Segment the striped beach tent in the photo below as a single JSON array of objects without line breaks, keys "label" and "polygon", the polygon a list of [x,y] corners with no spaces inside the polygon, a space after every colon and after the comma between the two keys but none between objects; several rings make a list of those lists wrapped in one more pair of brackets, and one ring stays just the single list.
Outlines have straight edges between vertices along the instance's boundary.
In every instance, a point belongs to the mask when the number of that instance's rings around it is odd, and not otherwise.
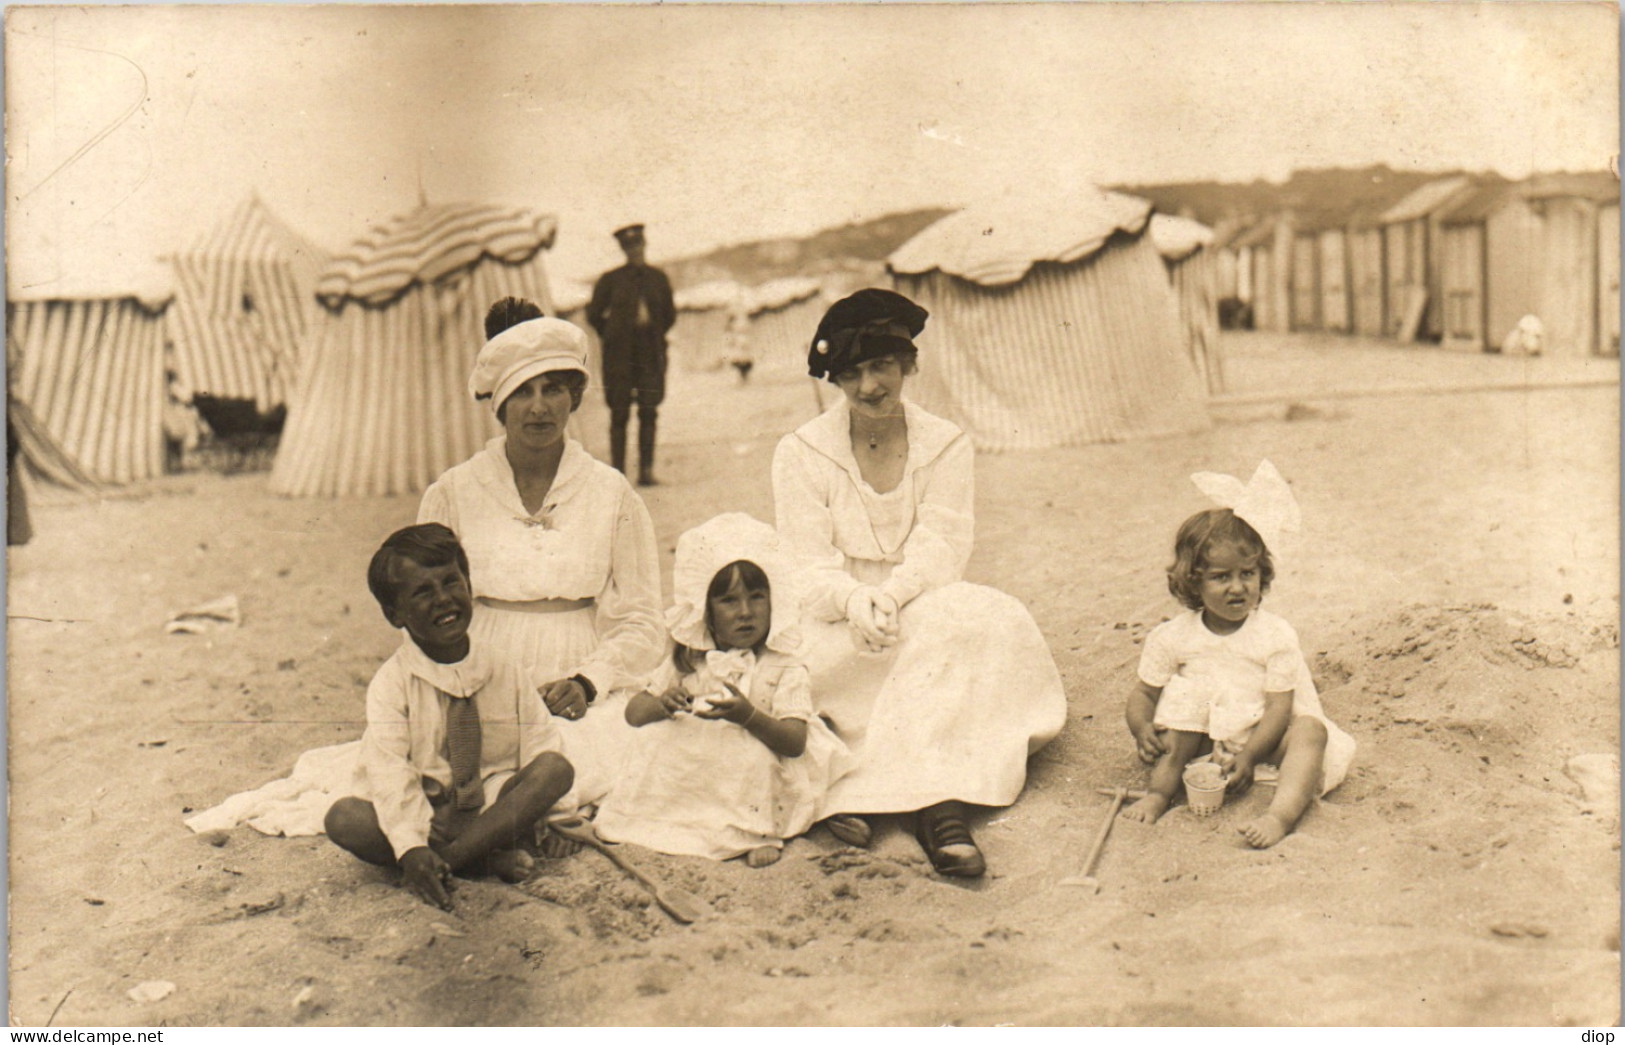
[{"label": "striped beach tent", "polygon": [[1143,199],[1085,187],[1035,202],[1014,195],[973,206],[938,221],[894,252],[887,263],[896,288],[932,313],[921,339],[920,373],[911,386],[911,396],[966,428],[979,448],[1002,451],[1074,445],[1201,430],[1210,425],[1201,380],[1186,354],[1177,306],[1163,262],[1148,234],[1152,206]]},{"label": "striped beach tent", "polygon": [[6,315],[7,352],[11,391],[61,450],[85,474],[99,482],[121,484],[163,475],[165,459],[162,417],[166,398],[165,369],[166,319],[173,298],[167,290],[153,289],[135,293],[86,292],[81,296],[33,296],[24,291],[8,297]]},{"label": "striped beach tent", "polygon": [[280,221],[255,195],[242,202],[220,225],[201,236],[190,248],[170,256],[176,279],[176,298],[170,314],[177,377],[191,392],[226,399],[252,400],[262,414],[286,403],[297,379],[297,355],[301,342],[313,319],[315,282],[326,260],[324,252]]},{"label": "striped beach tent", "polygon": [[422,489],[445,469],[466,459],[498,431],[489,409],[469,398],[467,376],[484,339],[483,320],[490,303],[506,295],[532,299],[548,314],[555,314],[542,260],[556,233],[556,218],[521,208],[470,204],[423,205],[379,227],[333,257],[317,281],[316,298],[322,307],[308,341],[297,393],[293,399],[269,482],[272,491],[295,496],[406,493]]},{"label": "striped beach tent", "polygon": [[1208,393],[1223,391],[1224,379],[1219,339],[1219,286],[1217,252],[1213,249],[1214,231],[1193,219],[1156,213],[1151,219],[1150,236],[1165,264],[1179,308],[1189,359],[1203,377]]},{"label": "striped beach tent", "polygon": [[677,313],[676,321],[668,335],[668,352],[686,370],[694,371],[713,370],[724,364],[726,353],[726,334],[729,317],[736,311],[746,307],[748,290],[733,280],[714,280],[674,290],[674,303]]},{"label": "striped beach tent", "polygon": [[769,281],[752,288],[747,293],[745,306],[749,319],[747,335],[756,367],[773,372],[805,372],[808,346],[828,304],[820,281],[811,277],[793,276]]}]

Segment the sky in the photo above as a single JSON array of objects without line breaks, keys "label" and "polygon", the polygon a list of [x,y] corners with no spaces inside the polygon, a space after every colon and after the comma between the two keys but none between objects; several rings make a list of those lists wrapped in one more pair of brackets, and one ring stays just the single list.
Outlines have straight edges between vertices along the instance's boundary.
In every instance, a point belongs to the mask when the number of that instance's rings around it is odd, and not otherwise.
[{"label": "sky", "polygon": [[252,192],[301,234],[334,251],[421,200],[511,203],[558,215],[560,233],[548,264],[555,277],[587,281],[620,260],[609,231],[634,220],[646,223],[653,262],[736,242],[813,231],[906,208],[963,205],[1012,190],[1037,201],[1086,180],[1113,184],[1286,176],[1292,169],[1382,163],[1416,170],[1493,169],[1513,178],[1544,170],[1605,168],[1619,150],[1619,8],[1611,3],[1230,4],[659,5],[9,7],[5,38],[7,280],[10,294],[119,292],[164,282],[159,256],[193,242]]}]

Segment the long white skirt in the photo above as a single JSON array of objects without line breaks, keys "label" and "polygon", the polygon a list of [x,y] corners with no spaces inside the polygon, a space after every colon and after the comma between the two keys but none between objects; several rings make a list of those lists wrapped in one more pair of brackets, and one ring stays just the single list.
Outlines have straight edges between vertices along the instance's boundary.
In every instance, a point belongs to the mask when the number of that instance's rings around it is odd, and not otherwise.
[{"label": "long white skirt", "polygon": [[[530,682],[539,686],[572,674],[597,646],[595,612],[591,607],[559,613],[537,613],[504,609],[481,604],[477,608],[470,627],[471,640],[482,647],[513,659]],[[633,730],[625,721],[625,707],[631,692],[600,693],[581,720],[552,719],[560,731],[565,755],[574,767],[575,779],[571,794],[578,805],[598,804],[618,779]]]},{"label": "long white skirt", "polygon": [[950,798],[979,805],[1004,806],[1014,802],[1025,783],[1027,757],[1057,735],[1066,721],[1066,700],[1060,676],[1037,624],[1020,601],[992,588],[961,581],[921,594],[900,612],[900,642],[881,654],[856,651],[847,622],[802,621],[815,704],[851,751],[857,766],[830,786],[820,814],[911,812]]},{"label": "long white skirt", "polygon": [[845,768],[846,752],[822,720],[809,721],[806,749],[798,758],[779,757],[739,725],[681,715],[671,720],[652,723],[638,729],[623,777],[601,807],[595,822],[600,835],[610,841],[637,843],[660,852],[725,860],[764,846],[777,847],[811,827],[830,780]]}]

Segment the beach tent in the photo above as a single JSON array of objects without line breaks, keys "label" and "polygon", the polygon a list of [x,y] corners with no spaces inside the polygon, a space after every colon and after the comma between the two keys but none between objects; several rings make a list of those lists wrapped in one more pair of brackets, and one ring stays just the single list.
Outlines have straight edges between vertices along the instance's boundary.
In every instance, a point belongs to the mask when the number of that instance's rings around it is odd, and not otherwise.
[{"label": "beach tent", "polygon": [[251,400],[262,414],[286,404],[296,381],[299,346],[315,315],[315,282],[326,260],[324,252],[284,224],[254,195],[188,248],[169,257],[176,279],[175,303],[169,313],[176,373],[181,383],[193,393],[222,399]]},{"label": "beach tent", "polygon": [[468,374],[484,337],[483,318],[491,303],[505,295],[526,298],[555,314],[542,257],[555,238],[556,218],[521,208],[470,204],[424,205],[377,228],[332,259],[317,281],[316,297],[321,309],[301,365],[301,376],[271,474],[271,490],[292,495],[394,494],[420,490],[447,468],[468,458],[498,431],[490,410],[467,394]]},{"label": "beach tent", "polygon": [[[12,394],[27,408],[38,427],[81,473],[96,481],[119,484],[156,477],[165,472],[163,412],[166,401],[165,358],[167,335],[165,316],[174,297],[165,280],[137,291],[49,290],[46,297],[15,290],[8,297],[6,315],[7,353]],[[55,453],[42,443],[40,462]]]},{"label": "beach tent", "polygon": [[1347,247],[1346,282],[1349,304],[1349,317],[1352,333],[1376,338],[1384,333],[1386,288],[1384,279],[1382,230],[1378,220],[1380,212],[1376,208],[1366,207],[1357,210],[1349,216],[1344,235]]},{"label": "beach tent", "polygon": [[1383,232],[1386,293],[1384,332],[1390,337],[1412,336],[1433,341],[1442,335],[1443,317],[1439,216],[1473,188],[1471,180],[1462,174],[1428,182],[1414,189],[1378,217]]},{"label": "beach tent", "polygon": [[713,370],[724,364],[727,325],[730,315],[747,308],[748,290],[733,280],[713,280],[674,290],[674,303],[678,317],[668,335],[668,351],[684,369],[692,371]]},{"label": "beach tent", "polygon": [[[1440,215],[1445,344],[1472,351],[1496,351],[1526,314],[1541,320],[1543,353],[1563,355],[1613,354],[1617,331],[1617,303],[1607,321],[1604,257],[1611,257],[1617,274],[1618,251],[1604,239],[1610,233],[1617,239],[1619,182],[1608,172],[1541,175],[1516,184],[1482,186],[1466,194]],[[1605,217],[1612,207],[1612,226]]]},{"label": "beach tent", "polygon": [[897,290],[929,309],[931,317],[922,336],[920,373],[911,383],[911,394],[927,407],[960,423],[983,450],[1015,450],[1091,443],[1201,430],[1209,425],[1201,379],[1186,354],[1177,305],[1160,255],[1148,235],[1152,204],[1139,198],[1085,187],[1035,200],[1013,194],[972,206],[935,222],[893,253],[887,263]]},{"label": "beach tent", "polygon": [[1214,231],[1189,218],[1157,214],[1151,218],[1150,235],[1165,264],[1179,307],[1189,359],[1203,377],[1207,392],[1214,393],[1224,390],[1224,379],[1220,350],[1218,305],[1220,294],[1219,254],[1214,247]]},{"label": "beach tent", "polygon": [[808,347],[827,306],[820,281],[810,277],[784,277],[753,287],[746,294],[746,309],[749,319],[746,336],[749,340],[755,364],[758,368],[771,371],[805,373]]}]

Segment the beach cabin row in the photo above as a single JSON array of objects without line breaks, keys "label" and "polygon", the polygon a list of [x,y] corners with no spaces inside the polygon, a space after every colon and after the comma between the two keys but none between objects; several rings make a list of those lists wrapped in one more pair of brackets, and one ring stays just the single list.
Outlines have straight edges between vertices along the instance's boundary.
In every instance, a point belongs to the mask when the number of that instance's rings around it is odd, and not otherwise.
[{"label": "beach cabin row", "polygon": [[1250,306],[1254,328],[1277,331],[1319,331],[1437,342],[1472,351],[1499,351],[1525,315],[1538,317],[1544,333],[1542,350],[1550,354],[1617,355],[1619,348],[1619,181],[1607,172],[1538,176],[1515,184],[1496,177],[1453,176],[1424,183],[1386,206],[1367,203],[1355,208],[1284,211],[1237,230],[1222,246],[1234,275],[1224,290]]}]

